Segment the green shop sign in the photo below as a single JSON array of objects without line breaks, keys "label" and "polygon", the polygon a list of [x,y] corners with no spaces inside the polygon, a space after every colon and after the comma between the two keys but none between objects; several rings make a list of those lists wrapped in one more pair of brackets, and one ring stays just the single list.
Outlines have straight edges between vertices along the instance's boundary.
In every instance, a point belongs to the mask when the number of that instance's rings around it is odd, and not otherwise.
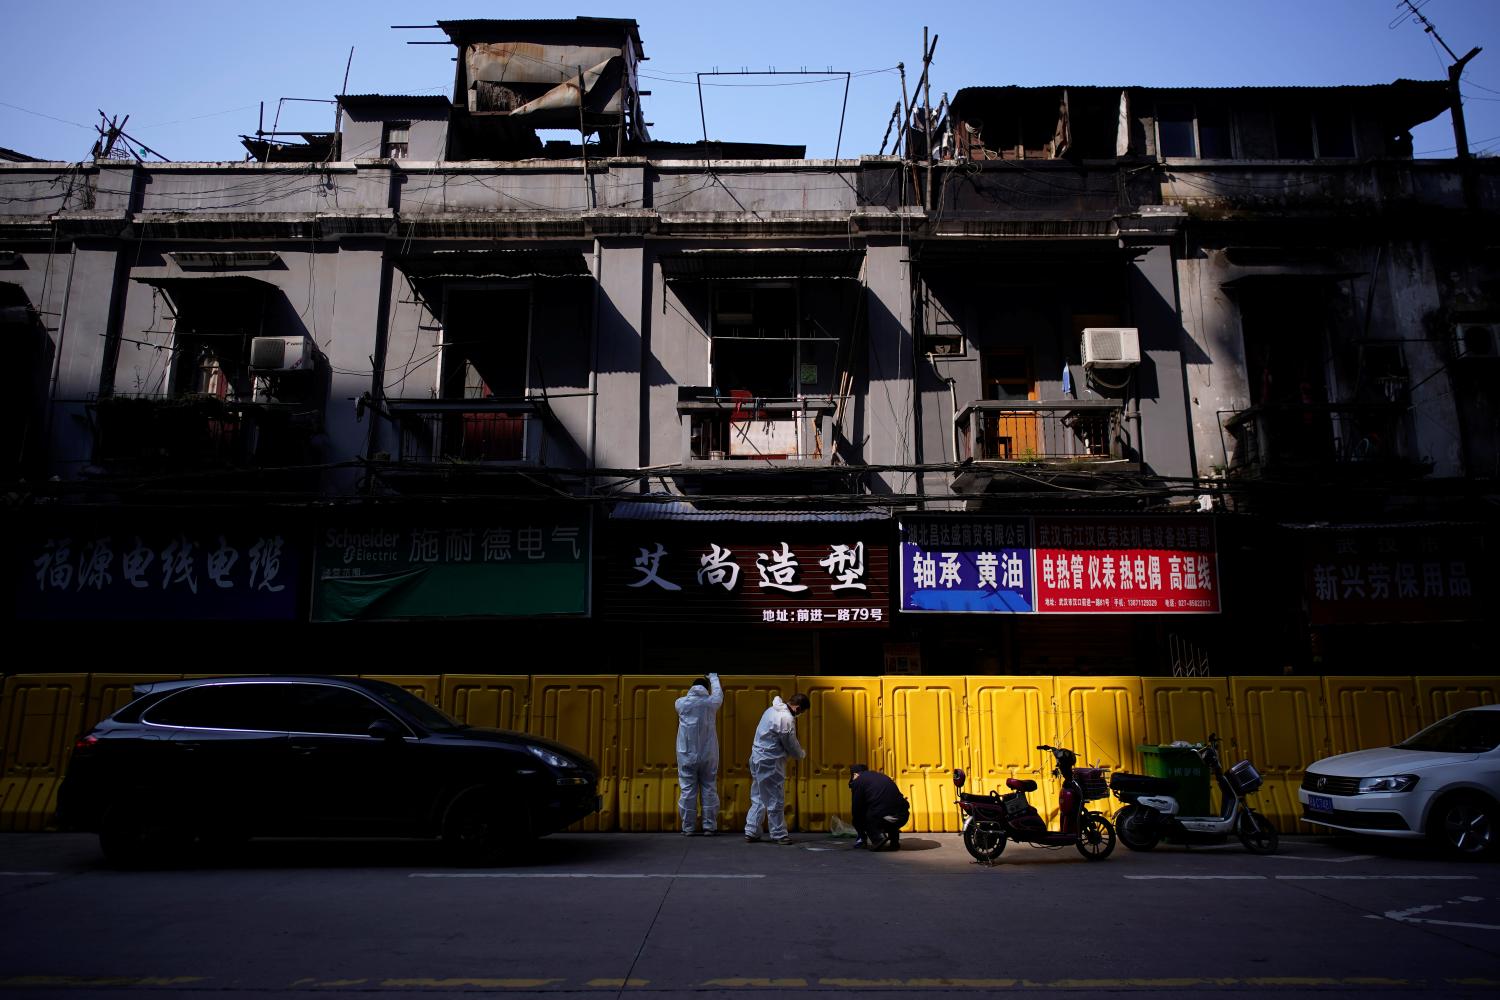
[{"label": "green shop sign", "polygon": [[503,511],[467,523],[419,523],[409,526],[372,523],[325,528],[317,538],[312,620],[331,621],[562,615],[588,615],[591,530],[588,512]]}]

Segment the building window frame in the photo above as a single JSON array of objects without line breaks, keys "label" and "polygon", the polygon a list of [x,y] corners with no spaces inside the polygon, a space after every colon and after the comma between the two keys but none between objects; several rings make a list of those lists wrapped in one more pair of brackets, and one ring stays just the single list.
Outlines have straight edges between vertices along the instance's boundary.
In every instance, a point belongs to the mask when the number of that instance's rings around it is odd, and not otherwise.
[{"label": "building window frame", "polygon": [[412,121],[398,121],[392,120],[383,123],[382,130],[381,156],[386,159],[403,160],[409,158],[410,136]]}]

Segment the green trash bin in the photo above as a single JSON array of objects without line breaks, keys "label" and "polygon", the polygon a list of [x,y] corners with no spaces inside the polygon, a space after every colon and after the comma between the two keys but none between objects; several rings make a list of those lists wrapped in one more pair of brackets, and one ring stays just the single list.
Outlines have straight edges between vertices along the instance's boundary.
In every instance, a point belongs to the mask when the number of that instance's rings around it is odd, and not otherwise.
[{"label": "green trash bin", "polygon": [[1165,745],[1140,745],[1136,748],[1143,756],[1145,775],[1172,779],[1177,782],[1176,796],[1182,816],[1204,816],[1213,815],[1210,810],[1210,771],[1194,750],[1189,747]]}]

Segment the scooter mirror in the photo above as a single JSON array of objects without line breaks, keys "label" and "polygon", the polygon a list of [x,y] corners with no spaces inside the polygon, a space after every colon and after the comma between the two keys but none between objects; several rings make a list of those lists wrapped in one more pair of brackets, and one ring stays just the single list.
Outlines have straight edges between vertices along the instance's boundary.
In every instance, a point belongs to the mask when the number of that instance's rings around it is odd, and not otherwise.
[{"label": "scooter mirror", "polygon": [[961,769],[956,769],[953,773],[954,788],[961,789],[964,785],[966,781],[966,773]]}]

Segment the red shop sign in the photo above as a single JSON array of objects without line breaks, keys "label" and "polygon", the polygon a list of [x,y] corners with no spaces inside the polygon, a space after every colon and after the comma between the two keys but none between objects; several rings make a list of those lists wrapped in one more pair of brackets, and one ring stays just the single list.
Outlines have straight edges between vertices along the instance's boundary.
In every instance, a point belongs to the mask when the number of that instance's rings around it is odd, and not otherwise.
[{"label": "red shop sign", "polygon": [[1215,613],[1221,611],[1215,534],[1212,519],[1199,517],[1131,517],[1111,518],[1036,518],[1036,609],[1039,613],[1166,614]]}]

